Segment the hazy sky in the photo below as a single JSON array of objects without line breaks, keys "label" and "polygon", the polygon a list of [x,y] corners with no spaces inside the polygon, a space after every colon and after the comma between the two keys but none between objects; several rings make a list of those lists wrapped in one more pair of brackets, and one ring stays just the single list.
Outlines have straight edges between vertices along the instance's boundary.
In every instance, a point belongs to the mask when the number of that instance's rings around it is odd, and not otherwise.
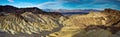
[{"label": "hazy sky", "polygon": [[12,5],[18,7],[36,7],[44,9],[102,9],[109,8],[116,9],[120,10],[120,0],[0,0],[0,5]]}]

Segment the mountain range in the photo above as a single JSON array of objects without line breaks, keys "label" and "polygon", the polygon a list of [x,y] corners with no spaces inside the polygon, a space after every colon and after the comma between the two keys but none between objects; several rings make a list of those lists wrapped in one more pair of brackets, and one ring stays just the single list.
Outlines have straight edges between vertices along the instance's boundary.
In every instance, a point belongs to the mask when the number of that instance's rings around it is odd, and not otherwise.
[{"label": "mountain range", "polygon": [[[48,12],[41,9],[35,7],[23,8],[19,8],[8,5],[4,6],[0,6],[0,37],[119,37],[120,35],[120,11],[118,10],[109,9],[105,9],[102,11],[90,11],[89,13],[85,14],[75,14],[68,16],[66,16],[62,15],[61,11],[51,11],[49,12],[48,10]],[[67,10],[61,10],[64,12],[79,12],[79,10],[76,11],[72,10],[68,11],[70,10],[66,11]],[[87,11],[89,11],[88,9]]]}]

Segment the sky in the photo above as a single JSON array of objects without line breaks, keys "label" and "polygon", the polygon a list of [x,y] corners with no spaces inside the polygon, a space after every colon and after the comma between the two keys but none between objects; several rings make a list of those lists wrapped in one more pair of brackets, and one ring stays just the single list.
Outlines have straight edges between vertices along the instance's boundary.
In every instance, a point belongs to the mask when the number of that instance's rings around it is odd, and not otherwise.
[{"label": "sky", "polygon": [[10,5],[21,8],[30,7],[37,7],[41,9],[100,9],[101,10],[107,8],[115,9],[120,10],[120,0],[0,0],[0,5]]}]

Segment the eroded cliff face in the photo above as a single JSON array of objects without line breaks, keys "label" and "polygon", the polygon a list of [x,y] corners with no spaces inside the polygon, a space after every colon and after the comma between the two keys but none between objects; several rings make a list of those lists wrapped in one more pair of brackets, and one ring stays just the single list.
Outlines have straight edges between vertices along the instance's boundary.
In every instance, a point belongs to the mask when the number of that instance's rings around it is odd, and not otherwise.
[{"label": "eroded cliff face", "polygon": [[61,22],[64,26],[61,30],[61,31],[55,33],[61,34],[58,36],[65,37],[118,37],[119,33],[120,25],[120,12],[115,10],[109,9],[105,9],[104,11],[100,12],[90,12],[89,14],[77,15],[73,15],[66,18],[66,17],[62,19],[65,20]]},{"label": "eroded cliff face", "polygon": [[[120,20],[120,13],[118,12],[90,12],[89,14],[83,15],[73,15],[68,18],[71,18],[66,21],[74,22],[74,24],[86,24],[86,26],[93,25],[101,25],[110,26],[114,23]],[[69,24],[71,24],[70,22]],[[72,22],[72,24],[73,24],[73,23]]]},{"label": "eroded cliff face", "polygon": [[[119,37],[120,27],[120,11],[109,9],[105,9],[104,11],[100,12],[90,12],[89,14],[75,15],[68,16],[64,16],[59,13],[54,12],[48,13],[35,8],[30,8],[30,9],[29,8],[14,10],[17,11],[14,13],[12,13],[8,11],[4,11],[6,10],[4,8],[0,8],[2,13],[0,15],[0,37]],[[21,10],[21,11],[21,13],[15,13],[18,12],[20,12],[20,11],[17,10]],[[28,9],[30,10],[28,11],[26,10]],[[38,13],[33,13],[36,12]],[[11,9],[13,10],[15,9]]]},{"label": "eroded cliff face", "polygon": [[46,15],[39,14],[35,14],[28,12],[25,13],[21,14],[21,16],[16,15],[12,14],[7,16],[2,16],[0,17],[1,19],[0,18],[1,23],[0,21],[1,25],[0,26],[1,30],[2,30],[9,33],[16,34],[14,33],[19,33],[19,32],[31,34],[34,33],[38,33],[44,31],[53,31],[51,30],[58,27],[58,23],[55,23],[58,21],[54,20],[54,18],[53,17]]}]

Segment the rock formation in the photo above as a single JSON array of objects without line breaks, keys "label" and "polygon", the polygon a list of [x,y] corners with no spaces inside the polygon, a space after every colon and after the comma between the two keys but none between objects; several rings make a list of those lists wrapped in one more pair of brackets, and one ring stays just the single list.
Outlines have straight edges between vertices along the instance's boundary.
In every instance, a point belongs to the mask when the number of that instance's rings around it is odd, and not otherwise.
[{"label": "rock formation", "polygon": [[[0,12],[0,19],[1,17],[0,22],[0,32],[7,32],[7,34],[13,34],[11,35],[10,35],[10,36],[15,37],[13,36],[12,35],[16,35],[19,34],[17,35],[24,34],[29,34],[27,35],[32,34],[30,35],[35,34],[41,34],[38,36],[44,36],[57,31],[61,29],[62,27],[62,26],[60,23],[59,25],[58,18],[63,15],[59,14],[61,13],[53,12],[46,12],[39,10],[41,9],[35,8],[18,8],[11,6],[1,6],[0,9],[1,14]],[[26,35],[24,36],[26,37]],[[9,35],[7,36],[8,37]]]},{"label": "rock formation", "polygon": [[[89,14],[75,15],[64,17],[59,18],[62,19],[59,21],[63,21],[59,23],[62,23],[64,27],[59,31],[52,34],[51,33],[51,37],[53,34],[53,36],[62,37],[119,37],[118,34],[119,36],[120,26],[120,11],[118,11],[110,9],[105,9],[104,11],[100,12],[90,12]],[[57,34],[59,35],[56,35]]]}]

